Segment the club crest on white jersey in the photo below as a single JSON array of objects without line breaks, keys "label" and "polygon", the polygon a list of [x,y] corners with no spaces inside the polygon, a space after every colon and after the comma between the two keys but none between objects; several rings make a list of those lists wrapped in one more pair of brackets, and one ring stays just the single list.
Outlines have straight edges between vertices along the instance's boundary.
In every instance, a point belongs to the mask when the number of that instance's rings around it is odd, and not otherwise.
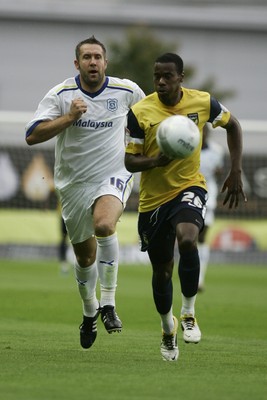
[{"label": "club crest on white jersey", "polygon": [[110,99],[107,99],[107,109],[112,112],[116,111],[118,108],[118,100],[114,98]]}]

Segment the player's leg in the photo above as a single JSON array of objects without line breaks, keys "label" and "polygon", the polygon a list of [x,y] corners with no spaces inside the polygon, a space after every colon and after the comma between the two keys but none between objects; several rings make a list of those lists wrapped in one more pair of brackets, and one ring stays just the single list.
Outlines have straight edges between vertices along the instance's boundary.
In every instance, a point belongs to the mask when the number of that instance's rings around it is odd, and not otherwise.
[{"label": "player's leg", "polygon": [[90,187],[87,187],[75,185],[75,186],[59,192],[62,208],[62,215],[64,219],[76,258],[74,264],[74,271],[80,296],[82,301],[83,315],[83,321],[80,327],[80,342],[83,348],[87,348],[91,347],[95,340],[97,333],[97,319],[99,312],[99,303],[96,294],[96,286],[98,277],[96,263],[96,241],[94,235],[91,206],[93,199],[93,192]]},{"label": "player's leg", "polygon": [[172,272],[173,270],[173,258],[170,262],[162,264],[156,263],[152,264],[153,271],[152,280],[152,285],[153,297],[156,308],[160,316],[162,331],[162,337],[160,349],[163,359],[167,361],[176,361],[179,354],[177,340],[177,335],[178,323],[177,319],[173,314],[172,304],[173,298]]},{"label": "player's leg", "polygon": [[96,297],[96,285],[98,276],[97,271],[95,259],[96,257],[96,241],[94,236],[93,236],[81,243],[72,244],[76,258],[74,271],[83,305],[83,314],[88,317],[91,317],[95,315],[99,305],[98,301]]},{"label": "player's leg", "polygon": [[120,332],[122,328],[122,324],[116,312],[115,305],[115,297],[116,291],[119,260],[119,245],[116,230],[117,223],[122,213],[132,189],[133,183],[133,176],[123,169],[116,177],[111,177],[104,181],[97,189],[94,196],[95,200],[93,210],[94,231],[97,239],[97,265],[100,283],[101,297],[100,296],[101,318],[108,333],[116,332]]},{"label": "player's leg", "polygon": [[122,324],[115,310],[115,298],[117,282],[119,259],[119,245],[116,230],[116,225],[123,210],[122,202],[116,197],[112,195],[105,195],[98,198],[94,206],[93,216],[94,220],[94,227],[97,243],[97,267],[99,276],[101,296],[100,299],[101,317],[106,329],[109,333],[116,332],[114,331],[120,332],[122,328]]},{"label": "player's leg", "polygon": [[152,289],[154,302],[156,309],[159,314],[161,322],[162,336],[160,347],[162,358],[167,361],[176,361],[179,354],[177,340],[177,333],[178,323],[177,319],[173,314],[172,306],[173,298],[173,290],[172,277],[174,261],[173,258],[174,252],[175,232],[166,220],[166,214],[162,215],[159,209],[157,213],[156,222],[153,219],[153,212],[139,214],[138,229],[142,243],[142,247],[148,245],[148,253],[152,266]]},{"label": "player's leg", "polygon": [[182,296],[181,319],[181,324],[183,331],[183,335],[185,342],[199,343],[201,335],[195,316],[195,304],[198,288],[200,265],[198,250],[197,246],[198,236],[204,225],[204,219],[206,208],[206,192],[203,188],[192,187],[188,188],[177,197],[178,206],[174,206],[174,214],[171,220],[172,226],[175,227],[178,246],[180,256],[178,270],[180,281]]},{"label": "player's leg", "polygon": [[99,313],[99,303],[96,294],[96,287],[98,276],[97,268],[95,260],[96,254],[96,241],[94,235],[92,237],[81,243],[73,244],[73,247],[76,258],[74,267],[74,271],[80,296],[82,301],[83,315],[83,321],[80,327],[80,343],[83,348],[90,348],[96,339],[97,331],[97,320]]},{"label": "player's leg", "polygon": [[177,224],[176,231],[180,256],[178,270],[180,281],[182,296],[181,319],[181,324],[183,331],[183,337],[186,342],[198,343],[202,337],[195,317],[195,304],[198,287],[200,265],[197,244],[199,229],[194,223],[182,222]]}]

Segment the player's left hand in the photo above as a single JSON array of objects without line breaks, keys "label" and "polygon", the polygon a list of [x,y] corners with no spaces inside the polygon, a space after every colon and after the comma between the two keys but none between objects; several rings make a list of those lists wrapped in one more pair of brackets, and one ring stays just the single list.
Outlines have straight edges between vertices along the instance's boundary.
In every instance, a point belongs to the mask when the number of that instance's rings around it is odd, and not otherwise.
[{"label": "player's left hand", "polygon": [[240,196],[242,197],[245,202],[247,202],[247,198],[243,190],[243,185],[241,177],[241,173],[236,173],[230,172],[229,176],[226,179],[221,190],[221,193],[225,192],[226,189],[227,191],[225,198],[223,202],[223,206],[229,203],[229,209],[236,208],[238,207],[239,203]]}]

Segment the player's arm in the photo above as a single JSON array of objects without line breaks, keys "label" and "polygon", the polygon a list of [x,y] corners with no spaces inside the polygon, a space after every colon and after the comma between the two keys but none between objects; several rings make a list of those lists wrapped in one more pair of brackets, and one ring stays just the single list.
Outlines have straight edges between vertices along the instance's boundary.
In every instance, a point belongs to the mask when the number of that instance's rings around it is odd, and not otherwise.
[{"label": "player's arm", "polygon": [[125,161],[125,166],[128,171],[133,173],[138,172],[144,171],[149,169],[157,167],[164,166],[172,161],[161,153],[159,153],[153,157],[149,157],[143,154],[143,150],[145,134],[136,117],[131,108],[128,114],[127,128],[128,144],[126,148]]},{"label": "player's arm", "polygon": [[65,129],[72,125],[76,120],[80,118],[82,114],[86,112],[87,108],[86,103],[81,98],[77,98],[72,101],[71,106],[69,112],[55,119],[47,121],[42,121],[35,126],[26,137],[26,141],[28,145],[32,145],[44,142],[49,140],[61,133]]},{"label": "player's arm", "polygon": [[125,165],[127,170],[132,173],[137,172],[145,171],[146,170],[157,167],[161,167],[167,165],[172,161],[161,153],[160,153],[155,157],[148,157],[144,155],[140,154],[134,154],[126,153],[125,156]]},{"label": "player's arm", "polygon": [[230,171],[223,185],[221,192],[227,191],[223,204],[229,203],[229,208],[237,207],[239,203],[240,195],[246,203],[247,199],[243,190],[242,175],[242,130],[240,125],[237,119],[231,114],[229,121],[223,128],[225,128],[227,133],[227,142],[230,155],[231,165]]}]

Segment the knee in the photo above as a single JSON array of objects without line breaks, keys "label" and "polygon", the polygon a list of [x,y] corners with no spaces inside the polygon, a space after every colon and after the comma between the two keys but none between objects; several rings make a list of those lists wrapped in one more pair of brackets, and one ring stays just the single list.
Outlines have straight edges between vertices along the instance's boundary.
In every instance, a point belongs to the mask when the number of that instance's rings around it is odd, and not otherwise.
[{"label": "knee", "polygon": [[169,271],[164,271],[162,272],[154,272],[153,275],[153,280],[159,282],[168,282],[172,277],[172,273]]},{"label": "knee", "polygon": [[99,237],[106,237],[112,235],[115,231],[116,227],[112,224],[107,221],[101,221],[95,225],[95,235]]},{"label": "knee", "polygon": [[95,262],[96,256],[96,248],[97,250],[96,240],[94,236],[91,236],[91,237],[82,242],[74,244],[73,243],[73,248],[76,258],[78,264],[81,268],[85,268],[91,265]]},{"label": "knee", "polygon": [[170,262],[166,264],[162,264],[159,266],[153,266],[153,280],[159,282],[167,282],[171,280],[172,279],[173,271],[173,265],[174,263],[172,259],[171,262]]},{"label": "knee", "polygon": [[85,268],[91,265],[95,262],[96,257],[96,253],[95,252],[91,254],[81,254],[75,253],[76,259],[78,264],[81,268]]},{"label": "knee", "polygon": [[185,253],[196,250],[197,246],[197,245],[196,241],[191,238],[187,237],[189,238],[182,238],[179,242],[178,246],[179,248],[179,252],[181,253]]}]

